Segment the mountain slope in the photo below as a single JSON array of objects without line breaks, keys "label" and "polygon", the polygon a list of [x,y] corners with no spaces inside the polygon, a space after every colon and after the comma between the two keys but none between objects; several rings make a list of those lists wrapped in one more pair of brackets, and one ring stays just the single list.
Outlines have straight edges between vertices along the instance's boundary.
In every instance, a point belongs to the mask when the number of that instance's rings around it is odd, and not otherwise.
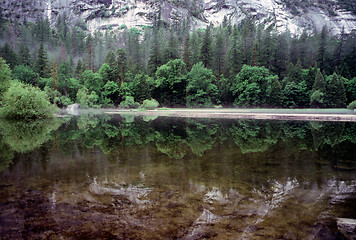
[{"label": "mountain slope", "polygon": [[123,26],[134,27],[152,25],[155,16],[160,12],[161,20],[169,24],[181,23],[183,19],[189,19],[192,27],[197,28],[204,27],[211,22],[215,25],[220,24],[224,21],[224,17],[233,24],[241,22],[247,16],[253,16],[259,23],[273,24],[281,31],[288,29],[293,33],[301,33],[304,29],[321,31],[322,26],[327,25],[329,30],[335,34],[340,34],[343,28],[346,33],[356,29],[356,7],[354,1],[341,0],[337,1],[329,0],[320,0],[316,1],[306,0],[302,1],[290,0],[177,0],[74,0],[2,0],[0,5],[6,18],[23,21],[26,17],[27,21],[35,21],[38,16],[47,16],[53,25],[59,15],[67,14],[72,24],[82,21],[87,25],[88,30],[93,31],[109,28],[119,28]]}]

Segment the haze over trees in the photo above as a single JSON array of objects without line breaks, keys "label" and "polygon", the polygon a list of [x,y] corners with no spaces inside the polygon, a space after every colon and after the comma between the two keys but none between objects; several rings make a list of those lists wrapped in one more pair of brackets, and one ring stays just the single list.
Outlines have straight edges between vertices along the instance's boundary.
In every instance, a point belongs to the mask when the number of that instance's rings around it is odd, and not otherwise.
[{"label": "haze over trees", "polygon": [[[333,37],[325,26],[321,31],[312,33],[304,32],[299,37],[287,32],[277,32],[274,28],[256,24],[252,18],[247,18],[239,25],[232,25],[226,18],[221,26],[210,25],[205,29],[191,29],[189,22],[185,20],[170,26],[161,21],[158,13],[152,27],[135,28],[127,29],[124,25],[120,31],[107,30],[103,32],[87,33],[85,24],[70,24],[66,16],[60,16],[52,29],[48,20],[40,16],[35,23],[23,22],[13,22],[0,15],[0,36],[3,43],[0,50],[0,54],[13,72],[6,71],[1,73],[0,81],[6,82],[9,75],[17,81],[37,87],[44,91],[51,102],[61,107],[77,102],[84,107],[139,106],[146,100],[155,99],[161,106],[176,107],[180,106],[195,107],[230,106],[241,107],[276,107],[299,108],[305,107],[328,108],[345,107],[356,99],[356,32]],[[5,91],[3,84],[0,90],[1,97]]]}]

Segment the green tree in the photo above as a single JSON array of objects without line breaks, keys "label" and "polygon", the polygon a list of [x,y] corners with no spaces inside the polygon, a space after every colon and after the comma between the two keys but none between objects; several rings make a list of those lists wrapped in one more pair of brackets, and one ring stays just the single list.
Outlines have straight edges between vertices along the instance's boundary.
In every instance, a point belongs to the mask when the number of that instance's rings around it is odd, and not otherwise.
[{"label": "green tree", "polygon": [[318,68],[316,74],[316,75],[312,90],[312,93],[310,97],[310,105],[313,107],[317,107],[319,108],[324,106],[325,104],[326,83],[326,82],[322,74]]},{"label": "green tree", "polygon": [[201,60],[205,68],[206,67],[211,67],[212,55],[212,48],[211,32],[212,25],[210,25],[206,28],[203,41],[201,48]]},{"label": "green tree", "polygon": [[90,70],[87,70],[83,72],[82,77],[83,82],[85,87],[87,88],[89,92],[95,91],[96,92],[100,92],[103,85],[104,85],[103,82],[101,75],[98,73],[94,73]]},{"label": "green tree", "polygon": [[214,63],[213,68],[218,76],[225,73],[226,71],[225,61],[226,61],[225,43],[223,33],[219,33],[216,39],[216,41],[214,47]]},{"label": "green tree", "polygon": [[138,72],[140,73],[134,75],[132,74],[127,74],[128,76],[127,77],[128,87],[132,93],[133,97],[135,98],[137,102],[141,102],[146,99],[150,99],[151,97],[152,91],[154,87],[155,82],[154,81],[149,75],[142,73],[144,72]]},{"label": "green tree", "polygon": [[150,54],[148,62],[148,67],[151,74],[154,74],[158,68],[162,63],[161,54],[159,46],[158,31],[157,27],[154,27],[153,32],[153,39]]},{"label": "green tree", "polygon": [[10,86],[10,81],[12,78],[12,73],[10,68],[6,63],[4,59],[0,57],[0,102],[3,97],[4,94]]},{"label": "green tree", "polygon": [[156,87],[155,91],[154,96],[159,102],[165,105],[184,105],[185,88],[186,82],[186,78],[185,73],[186,75],[185,63],[180,59],[175,60],[171,60],[166,64],[159,67],[156,72],[156,81],[155,83]]},{"label": "green tree", "polygon": [[114,71],[116,74],[118,80],[118,84],[122,85],[124,82],[124,78],[127,66],[126,65],[126,54],[125,50],[121,49],[118,49],[117,54],[117,56],[116,67]]},{"label": "green tree", "polygon": [[189,107],[211,107],[215,101],[217,96],[217,86],[212,82],[215,82],[215,77],[211,70],[204,67],[203,63],[198,63],[193,66],[191,70],[187,75],[187,83],[186,92],[187,96],[186,101],[186,105]]},{"label": "green tree", "polygon": [[335,108],[340,107],[345,107],[347,102],[345,89],[344,84],[339,76],[335,73],[331,76],[330,75],[326,88],[325,96],[326,100],[326,105],[329,107]]},{"label": "green tree", "polygon": [[50,72],[48,64],[47,54],[45,50],[42,41],[38,50],[37,59],[35,63],[35,70],[39,75],[40,77],[44,78],[49,77],[49,72]]},{"label": "green tree", "polygon": [[349,80],[345,80],[345,88],[347,96],[348,102],[349,103],[356,100],[356,77],[353,78]]},{"label": "green tree", "polygon": [[10,46],[7,42],[1,50],[0,55],[9,65],[12,70],[18,63],[18,58],[16,53],[11,46]]},{"label": "green tree", "polygon": [[269,77],[268,78],[266,93],[266,98],[267,96],[266,102],[268,106],[279,107],[282,105],[282,87],[279,81],[278,76],[274,75]]},{"label": "green tree", "polygon": [[[267,93],[268,81],[271,76],[268,69],[264,67],[260,67],[254,66],[244,65],[239,73],[235,76],[235,83],[232,87],[232,91],[235,97],[234,105],[244,107],[249,107],[264,106],[267,102]],[[271,79],[271,87],[273,82]]]},{"label": "green tree", "polygon": [[38,85],[39,83],[39,78],[38,74],[33,71],[29,66],[19,65],[18,65],[14,68],[13,72],[14,78],[24,83],[35,85]]},{"label": "green tree", "polygon": [[19,50],[18,55],[19,59],[19,64],[26,66],[30,66],[32,65],[30,51],[28,47],[23,44],[21,44]]},{"label": "green tree", "polygon": [[326,69],[327,53],[326,51],[327,49],[328,31],[326,25],[324,25],[320,34],[319,38],[320,38],[317,60],[318,60],[318,64],[321,70],[322,71]]},{"label": "green tree", "polygon": [[109,65],[110,64],[105,63],[100,67],[99,71],[99,75],[100,74],[102,79],[105,85],[108,81],[112,81],[114,77],[114,73],[112,69]]}]

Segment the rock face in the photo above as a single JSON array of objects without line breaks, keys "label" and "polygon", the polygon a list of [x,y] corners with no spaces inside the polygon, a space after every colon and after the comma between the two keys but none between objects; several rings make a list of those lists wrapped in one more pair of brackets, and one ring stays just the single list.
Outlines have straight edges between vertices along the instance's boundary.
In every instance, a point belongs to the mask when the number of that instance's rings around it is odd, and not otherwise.
[{"label": "rock face", "polygon": [[224,17],[233,24],[241,22],[247,16],[251,16],[258,22],[276,26],[281,31],[288,29],[293,33],[300,33],[305,29],[311,31],[320,30],[325,24],[333,34],[340,34],[343,28],[346,33],[356,30],[356,22],[355,9],[345,9],[346,7],[333,0],[327,0],[322,4],[315,1],[307,0],[294,5],[289,5],[291,1],[273,0],[180,0],[173,1],[169,0],[54,0],[2,0],[0,4],[5,16],[17,20],[22,20],[26,17],[27,21],[35,21],[39,15],[47,16],[53,26],[59,15],[67,14],[68,18],[73,25],[84,21],[89,31],[103,30],[108,28],[113,29],[120,29],[125,27],[138,27],[152,25],[155,14],[160,11],[161,20],[169,24],[181,23],[183,19],[189,19],[192,28],[206,27],[210,22],[216,25],[220,24],[224,21]]},{"label": "rock face", "polygon": [[337,221],[337,225],[339,230],[347,239],[354,240],[356,239],[356,219],[338,218]]}]

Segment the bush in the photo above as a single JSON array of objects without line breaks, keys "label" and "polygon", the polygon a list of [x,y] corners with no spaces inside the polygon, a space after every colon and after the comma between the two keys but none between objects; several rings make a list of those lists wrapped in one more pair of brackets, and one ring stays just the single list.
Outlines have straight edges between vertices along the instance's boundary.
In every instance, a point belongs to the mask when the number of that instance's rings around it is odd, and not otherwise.
[{"label": "bush", "polygon": [[347,108],[351,110],[355,110],[356,108],[356,100],[352,102],[348,105],[348,107]]},{"label": "bush", "polygon": [[0,115],[8,119],[42,119],[51,118],[57,109],[55,106],[50,103],[47,94],[39,89],[39,88],[17,82],[13,82],[7,92],[4,94],[2,102],[2,107],[0,110]]},{"label": "bush", "polygon": [[134,101],[134,97],[130,96],[126,96],[125,100],[120,103],[119,107],[122,108],[138,108],[140,104]]},{"label": "bush", "polygon": [[150,100],[147,99],[143,101],[143,103],[141,107],[145,109],[151,110],[157,108],[159,105],[158,101],[154,100],[156,99],[152,99]]}]

